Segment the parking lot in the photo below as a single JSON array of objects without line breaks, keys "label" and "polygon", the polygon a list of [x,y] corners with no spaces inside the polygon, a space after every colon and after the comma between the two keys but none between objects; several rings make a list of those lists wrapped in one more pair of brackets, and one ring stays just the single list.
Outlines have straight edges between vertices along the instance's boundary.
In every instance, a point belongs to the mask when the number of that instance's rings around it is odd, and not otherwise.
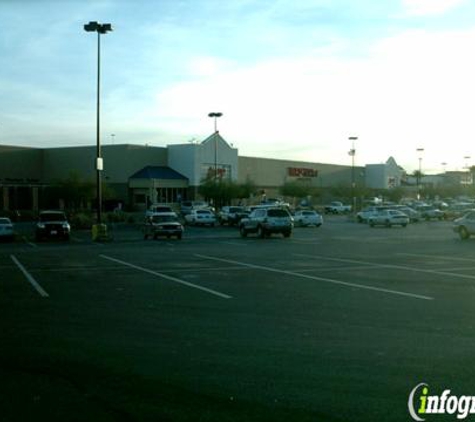
[{"label": "parking lot", "polygon": [[0,404],[3,420],[96,421],[382,421],[411,420],[407,408],[409,392],[423,381],[435,390],[449,388],[457,395],[475,395],[474,377],[475,321],[475,239],[461,241],[451,230],[450,222],[422,222],[403,228],[368,227],[341,216],[331,216],[321,228],[296,228],[289,240],[277,235],[267,239],[241,238],[234,227],[187,228],[183,240],[145,240],[135,227],[115,227],[111,243],[92,243],[88,232],[73,232],[71,241],[35,243],[27,236],[13,244],[0,243],[0,319],[2,338],[0,352]]}]

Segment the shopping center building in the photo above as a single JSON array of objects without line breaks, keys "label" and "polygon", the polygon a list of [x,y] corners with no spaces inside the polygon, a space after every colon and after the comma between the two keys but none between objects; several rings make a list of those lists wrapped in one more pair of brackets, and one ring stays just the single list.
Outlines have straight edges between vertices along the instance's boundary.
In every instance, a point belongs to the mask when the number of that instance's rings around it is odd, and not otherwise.
[{"label": "shopping center building", "polygon": [[[127,209],[144,209],[148,203],[164,202],[171,203],[198,197],[197,188],[204,179],[214,175],[239,183],[252,182],[260,193],[269,197],[278,195],[279,188],[289,182],[301,182],[309,186],[320,188],[351,185],[353,178],[358,186],[365,186],[365,168],[323,163],[239,156],[237,149],[227,143],[218,132],[201,142],[160,146],[128,144],[102,146],[103,163],[102,180],[117,202],[121,202]],[[69,178],[73,174],[81,180],[95,182],[96,147],[91,145],[78,147],[34,148],[7,146],[0,146],[0,210],[38,210],[50,205],[45,203],[45,192],[51,187]]]}]

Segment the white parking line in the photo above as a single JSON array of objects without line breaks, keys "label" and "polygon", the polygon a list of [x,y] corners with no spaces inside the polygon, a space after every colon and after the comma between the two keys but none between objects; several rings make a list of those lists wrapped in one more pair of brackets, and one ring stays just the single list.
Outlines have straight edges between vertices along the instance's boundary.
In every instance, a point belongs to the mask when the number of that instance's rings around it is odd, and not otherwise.
[{"label": "white parking line", "polygon": [[444,276],[450,276],[455,278],[459,278],[475,280],[475,276],[463,274],[455,273],[449,271],[425,269],[406,266],[390,264],[382,264],[374,263],[366,261],[358,260],[347,259],[333,258],[314,255],[304,254],[292,254],[296,256],[309,257],[316,259],[327,260],[331,261],[348,263],[359,264],[363,264],[379,268],[393,269],[407,271],[425,273]]},{"label": "white parking line", "polygon": [[275,268],[257,265],[238,261],[219,258],[200,254],[194,254],[194,256],[204,259],[207,259],[232,264],[240,265],[245,267],[267,271],[282,274],[308,279],[320,281],[339,285],[349,287],[375,291],[383,293],[396,295],[425,300],[433,300],[433,297],[398,291],[371,286],[353,283],[327,278],[319,277],[286,270],[280,270]]},{"label": "white parking line", "polygon": [[49,295],[39,284],[28,272],[25,268],[18,260],[14,255],[10,255],[10,256],[13,261],[18,267],[30,283],[42,297],[49,297]]},{"label": "white parking line", "polygon": [[475,262],[475,259],[466,258],[458,257],[435,255],[422,254],[406,253],[397,253],[397,255],[408,256],[414,257],[427,258],[439,260],[457,261],[466,262]]},{"label": "white parking line", "polygon": [[111,257],[106,255],[100,255],[100,257],[123,265],[153,275],[163,278],[170,281],[203,291],[216,296],[226,299],[230,299],[233,297],[228,295],[205,287],[184,281],[174,277],[161,273],[142,267],[117,259]]},{"label": "white parking line", "polygon": [[23,241],[29,245],[30,246],[36,248],[37,246],[36,244],[29,241],[27,239],[25,236],[22,236]]}]

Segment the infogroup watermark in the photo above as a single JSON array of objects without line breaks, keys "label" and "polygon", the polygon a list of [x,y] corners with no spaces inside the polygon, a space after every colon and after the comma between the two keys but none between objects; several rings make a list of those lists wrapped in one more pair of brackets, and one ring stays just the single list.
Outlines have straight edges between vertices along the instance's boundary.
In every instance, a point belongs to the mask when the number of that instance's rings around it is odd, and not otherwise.
[{"label": "infogroup watermark", "polygon": [[450,389],[446,389],[439,395],[429,395],[429,385],[425,383],[421,383],[412,389],[408,401],[408,409],[411,416],[416,422],[425,421],[428,415],[453,415],[456,419],[461,420],[465,419],[470,415],[475,415],[475,396],[457,396],[452,394]]}]

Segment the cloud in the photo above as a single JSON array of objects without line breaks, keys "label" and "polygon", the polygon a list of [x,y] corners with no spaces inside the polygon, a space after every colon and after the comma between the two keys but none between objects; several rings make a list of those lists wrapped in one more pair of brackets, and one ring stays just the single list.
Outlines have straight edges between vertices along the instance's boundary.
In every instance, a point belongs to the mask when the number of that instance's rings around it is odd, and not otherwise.
[{"label": "cloud", "polygon": [[408,31],[370,45],[364,57],[344,56],[339,45],[337,55],[288,57],[271,60],[244,67],[232,69],[177,84],[156,93],[156,102],[150,113],[156,117],[157,125],[169,131],[196,136],[198,130],[207,135],[212,131],[212,123],[206,116],[209,111],[220,111],[224,113],[218,124],[223,135],[237,146],[243,155],[267,155],[282,159],[282,151],[292,150],[286,157],[315,161],[347,162],[348,136],[355,134],[359,137],[357,148],[359,162],[382,162],[391,154],[398,161],[410,166],[417,165],[415,148],[424,147],[427,151],[425,163],[436,168],[443,161],[456,162],[471,150],[470,138],[475,138],[475,130],[472,123],[472,100],[475,96],[475,64],[470,53],[471,46],[475,44],[475,30],[431,33],[423,31]]},{"label": "cloud", "polygon": [[403,5],[405,12],[409,15],[417,16],[430,15],[435,15],[442,14],[459,6],[466,2],[466,0],[403,0]]}]

